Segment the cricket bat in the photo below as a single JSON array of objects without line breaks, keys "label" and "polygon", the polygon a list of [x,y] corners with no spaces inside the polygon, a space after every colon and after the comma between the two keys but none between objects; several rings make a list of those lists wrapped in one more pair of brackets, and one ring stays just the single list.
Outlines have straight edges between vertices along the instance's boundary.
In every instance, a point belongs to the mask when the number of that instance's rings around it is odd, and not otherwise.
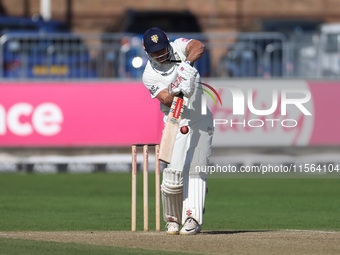
[{"label": "cricket bat", "polygon": [[183,97],[184,96],[182,92],[180,94],[174,97],[168,116],[168,118],[164,128],[161,140],[160,147],[159,156],[159,160],[169,164],[171,160],[174,146],[176,139],[176,137],[180,122],[183,109],[184,102]]}]

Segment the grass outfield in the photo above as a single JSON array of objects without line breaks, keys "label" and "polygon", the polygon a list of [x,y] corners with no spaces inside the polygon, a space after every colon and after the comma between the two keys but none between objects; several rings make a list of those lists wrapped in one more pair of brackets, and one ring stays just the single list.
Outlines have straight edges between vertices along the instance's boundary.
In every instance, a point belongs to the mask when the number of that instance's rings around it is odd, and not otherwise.
[{"label": "grass outfield", "polygon": [[[60,174],[52,175],[30,174],[0,174],[0,231],[25,231],[29,230],[46,231],[79,230],[130,230],[131,178],[129,174],[95,173],[97,174]],[[204,220],[204,229],[211,230],[266,230],[289,229],[340,230],[340,223],[338,219],[340,208],[340,179],[317,179],[313,178],[301,179],[277,179],[209,178],[208,183],[209,191],[206,202],[206,212]],[[155,229],[154,214],[154,178],[150,173],[149,180],[149,205],[150,229]],[[138,175],[138,193],[137,228],[142,230],[142,175]]]},{"label": "grass outfield", "polygon": [[157,255],[161,254],[168,255],[174,254],[176,255],[187,254],[189,253],[170,252],[154,250],[155,251],[121,247],[111,247],[107,246],[91,245],[72,243],[64,243],[52,242],[40,241],[8,239],[0,239],[1,255],[16,255],[20,254],[29,255],[61,255],[59,254],[68,255],[110,255],[114,254],[127,255],[144,255],[151,254]]},{"label": "grass outfield", "polygon": [[[130,230],[130,222],[131,176],[126,174],[95,173],[97,174],[58,174],[54,175],[34,174],[0,174],[0,246],[6,248],[2,254],[22,254],[21,248],[28,254],[46,254],[46,249],[58,250],[62,254],[79,254],[86,249],[92,251],[92,254],[141,254],[140,250],[128,249],[120,250],[113,247],[73,245],[21,240],[8,240],[1,237],[1,231],[105,231]],[[279,179],[257,178],[250,179],[240,178],[209,178],[208,183],[209,191],[206,202],[206,212],[204,220],[204,230],[226,230],[230,231],[295,229],[306,230],[323,230],[340,231],[339,215],[340,207],[340,179],[314,178]],[[155,229],[154,216],[154,176],[150,174],[149,179],[150,183],[149,190],[150,195],[149,204],[150,229]],[[142,231],[142,175],[138,174],[138,195],[137,228]]]}]

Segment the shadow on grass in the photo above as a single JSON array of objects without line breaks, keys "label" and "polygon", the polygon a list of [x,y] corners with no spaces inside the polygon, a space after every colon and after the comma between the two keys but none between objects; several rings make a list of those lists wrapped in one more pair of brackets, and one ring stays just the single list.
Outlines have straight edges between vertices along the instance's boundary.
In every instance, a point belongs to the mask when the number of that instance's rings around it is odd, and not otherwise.
[{"label": "shadow on grass", "polygon": [[203,231],[199,234],[204,235],[225,235],[232,234],[249,233],[259,233],[270,232],[274,230],[237,230],[231,231],[233,230],[228,231],[220,230],[218,231]]}]

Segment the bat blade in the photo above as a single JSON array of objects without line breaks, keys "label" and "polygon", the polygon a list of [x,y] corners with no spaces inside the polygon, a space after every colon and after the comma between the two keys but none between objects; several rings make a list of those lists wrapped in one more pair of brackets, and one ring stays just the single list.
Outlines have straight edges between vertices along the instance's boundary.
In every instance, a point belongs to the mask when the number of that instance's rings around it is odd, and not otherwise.
[{"label": "bat blade", "polygon": [[166,163],[170,163],[172,156],[177,134],[181,118],[181,115],[183,111],[184,100],[183,99],[183,94],[181,94],[176,97],[174,97],[168,116],[168,117],[162,136],[160,146],[159,156],[159,160],[160,160]]}]

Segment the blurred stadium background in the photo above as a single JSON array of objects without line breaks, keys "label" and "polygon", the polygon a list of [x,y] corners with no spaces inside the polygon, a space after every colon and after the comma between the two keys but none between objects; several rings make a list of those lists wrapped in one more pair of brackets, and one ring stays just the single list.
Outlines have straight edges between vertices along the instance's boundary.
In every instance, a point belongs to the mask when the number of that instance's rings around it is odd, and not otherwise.
[{"label": "blurred stadium background", "polygon": [[[135,142],[146,143],[159,143],[162,125],[157,102],[151,100],[140,79],[147,60],[141,42],[142,33],[151,26],[158,26],[164,29],[172,39],[184,37],[202,40],[206,46],[206,52],[196,65],[204,81],[224,92],[224,86],[230,85],[251,88],[258,92],[276,86],[281,89],[289,86],[309,89],[312,95],[311,106],[313,117],[304,117],[293,111],[288,114],[300,120],[298,127],[290,132],[282,127],[270,129],[264,127],[255,133],[246,128],[240,129],[217,127],[211,163],[243,165],[254,165],[262,163],[285,164],[323,164],[340,166],[340,143],[337,96],[340,92],[340,7],[336,0],[297,0],[291,1],[247,0],[145,1],[33,0],[1,0],[0,8],[0,172],[61,172],[130,171],[130,145]],[[230,109],[227,102],[222,108],[214,109],[216,113]],[[259,104],[270,105],[270,96],[269,102],[259,100]]]}]

